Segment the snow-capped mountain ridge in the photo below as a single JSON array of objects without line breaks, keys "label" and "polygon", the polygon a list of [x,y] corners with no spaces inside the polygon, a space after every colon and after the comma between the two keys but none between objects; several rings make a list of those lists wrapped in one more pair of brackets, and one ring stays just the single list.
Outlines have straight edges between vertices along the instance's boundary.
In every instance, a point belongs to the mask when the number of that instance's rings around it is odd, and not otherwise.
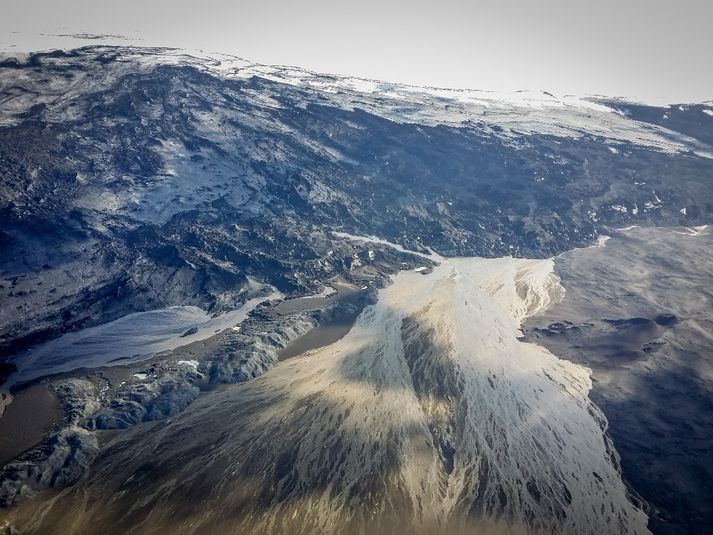
[{"label": "snow-capped mountain ridge", "polygon": [[[577,94],[572,93],[556,94],[549,90],[539,89],[496,90],[430,85],[421,85],[390,80],[317,71],[291,64],[271,64],[256,62],[237,55],[198,49],[170,47],[154,47],[126,44],[104,44],[79,47],[57,47],[46,49],[39,49],[33,52],[51,54],[61,50],[84,49],[107,49],[144,51],[165,64],[172,63],[201,64],[212,72],[246,76],[254,75],[273,77],[275,81],[298,83],[308,83],[317,78],[334,80],[335,88],[343,86],[361,87],[364,91],[371,92],[376,90],[385,91],[392,89],[406,90],[414,92],[449,93],[460,93],[485,100],[513,104],[528,104],[536,106],[580,105],[594,109],[603,110],[597,101],[605,100],[631,104],[671,107],[681,105],[696,105],[701,104],[713,107],[713,100],[677,102],[659,100],[648,100],[637,97],[617,96],[591,93]],[[32,54],[27,52],[17,52],[7,48],[0,51],[0,61],[13,61],[24,62]]]},{"label": "snow-capped mountain ridge", "polygon": [[[362,108],[395,121],[437,125],[474,125],[497,130],[501,136],[520,137],[524,134],[544,134],[558,136],[573,136],[592,135],[610,138],[615,143],[632,143],[666,152],[682,152],[693,151],[700,156],[713,157],[713,148],[697,140],[664,127],[638,122],[602,103],[603,97],[566,95],[559,97],[545,91],[528,91],[505,92],[469,89],[452,89],[416,86],[348,76],[318,73],[297,67],[265,65],[227,54],[207,54],[201,51],[165,48],[111,47],[96,46],[78,49],[65,53],[71,58],[73,54],[85,54],[98,58],[99,63],[117,60],[126,68],[112,69],[111,79],[127,70],[153,69],[169,65],[194,68],[202,72],[227,79],[243,80],[257,77],[314,91],[326,97],[334,104],[347,109]],[[4,99],[4,113],[0,110],[0,124],[11,124],[15,117],[38,103],[36,98],[20,104]],[[50,53],[41,60],[45,64],[61,64],[64,53]],[[55,104],[59,104],[63,98],[71,98],[71,87],[62,87]],[[104,73],[95,71],[90,82],[101,87]],[[26,58],[20,57],[13,61],[20,62]],[[4,89],[0,79],[0,90]]]}]

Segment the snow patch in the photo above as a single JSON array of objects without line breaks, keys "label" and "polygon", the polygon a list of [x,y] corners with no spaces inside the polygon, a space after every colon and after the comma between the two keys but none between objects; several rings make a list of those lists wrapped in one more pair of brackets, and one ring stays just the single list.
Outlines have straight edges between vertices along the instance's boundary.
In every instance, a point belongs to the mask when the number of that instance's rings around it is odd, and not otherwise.
[{"label": "snow patch", "polygon": [[599,235],[597,239],[597,243],[595,247],[604,247],[606,244],[611,238],[610,236],[603,235]]},{"label": "snow patch", "polygon": [[439,255],[432,251],[428,254],[407,249],[402,246],[375,236],[365,236],[355,235],[343,232],[333,231],[332,234],[338,237],[345,238],[354,241],[368,243],[374,243],[388,246],[403,253],[419,256],[435,262],[439,262],[443,259]]}]

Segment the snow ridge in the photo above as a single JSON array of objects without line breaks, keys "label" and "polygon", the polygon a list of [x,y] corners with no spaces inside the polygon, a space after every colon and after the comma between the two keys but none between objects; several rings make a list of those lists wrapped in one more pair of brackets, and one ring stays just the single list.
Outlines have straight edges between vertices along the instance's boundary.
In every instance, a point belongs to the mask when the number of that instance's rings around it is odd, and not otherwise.
[{"label": "snow ridge", "polygon": [[[150,70],[166,65],[187,66],[224,79],[248,79],[255,77],[300,87],[307,91],[316,92],[333,105],[346,109],[359,108],[398,122],[437,125],[476,126],[501,137],[516,139],[528,134],[541,134],[579,138],[587,134],[607,138],[615,144],[630,143],[669,153],[692,151],[702,157],[713,157],[710,147],[692,138],[662,127],[636,121],[597,101],[601,99],[569,95],[558,97],[546,92],[521,91],[509,92],[421,87],[337,75],[321,74],[290,66],[268,66],[225,54],[210,54],[203,51],[164,48],[111,47],[96,46],[77,49],[75,53],[96,57],[117,56],[112,63],[86,62],[84,76],[69,81],[56,77],[49,82],[43,77],[35,81],[33,71],[20,69],[6,70],[0,78],[0,125],[12,124],[32,106],[42,103],[54,108],[58,121],[70,114],[73,93],[106,88],[127,74]],[[42,63],[58,67],[78,61],[72,54],[67,57],[45,57]],[[18,94],[17,87],[32,87],[28,92]]]}]

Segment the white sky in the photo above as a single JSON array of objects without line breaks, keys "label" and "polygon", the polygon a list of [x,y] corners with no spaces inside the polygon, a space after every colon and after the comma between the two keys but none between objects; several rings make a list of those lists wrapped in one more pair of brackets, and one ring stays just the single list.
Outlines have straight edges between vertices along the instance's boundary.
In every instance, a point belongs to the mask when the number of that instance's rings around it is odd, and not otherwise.
[{"label": "white sky", "polygon": [[601,94],[627,97],[650,102],[689,102],[713,100],[713,0],[504,0],[480,1],[448,0],[374,1],[306,0],[301,2],[277,0],[248,1],[208,0],[0,0],[0,49],[25,51],[78,46],[118,40],[88,41],[51,36],[81,32],[122,35],[131,38],[129,45],[182,47],[234,54],[260,63],[296,65],[320,72],[338,73],[422,85],[498,90],[546,90],[556,94]]}]

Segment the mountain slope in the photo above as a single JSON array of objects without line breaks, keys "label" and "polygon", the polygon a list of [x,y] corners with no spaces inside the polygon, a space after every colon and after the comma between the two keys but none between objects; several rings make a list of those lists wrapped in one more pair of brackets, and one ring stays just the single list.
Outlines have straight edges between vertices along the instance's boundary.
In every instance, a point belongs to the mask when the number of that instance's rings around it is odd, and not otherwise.
[{"label": "mountain slope", "polygon": [[[318,266],[328,250],[313,240],[325,226],[381,236],[412,246],[426,244],[447,255],[544,257],[588,242],[609,225],[705,223],[711,210],[711,161],[707,144],[671,130],[633,120],[604,106],[576,99],[562,101],[543,95],[501,101],[483,92],[453,92],[403,87],[258,66],[233,58],[197,58],[169,50],[92,47],[73,51],[41,54],[0,64],[0,206],[4,224],[0,236],[3,257],[1,351],[6,355],[62,332],[111,320],[133,311],[188,304],[216,310],[235,307],[251,296],[244,293],[249,275],[288,294],[314,289],[310,281],[344,268],[337,261]],[[52,295],[37,286],[52,286]],[[691,110],[710,122],[713,117]]]}]

